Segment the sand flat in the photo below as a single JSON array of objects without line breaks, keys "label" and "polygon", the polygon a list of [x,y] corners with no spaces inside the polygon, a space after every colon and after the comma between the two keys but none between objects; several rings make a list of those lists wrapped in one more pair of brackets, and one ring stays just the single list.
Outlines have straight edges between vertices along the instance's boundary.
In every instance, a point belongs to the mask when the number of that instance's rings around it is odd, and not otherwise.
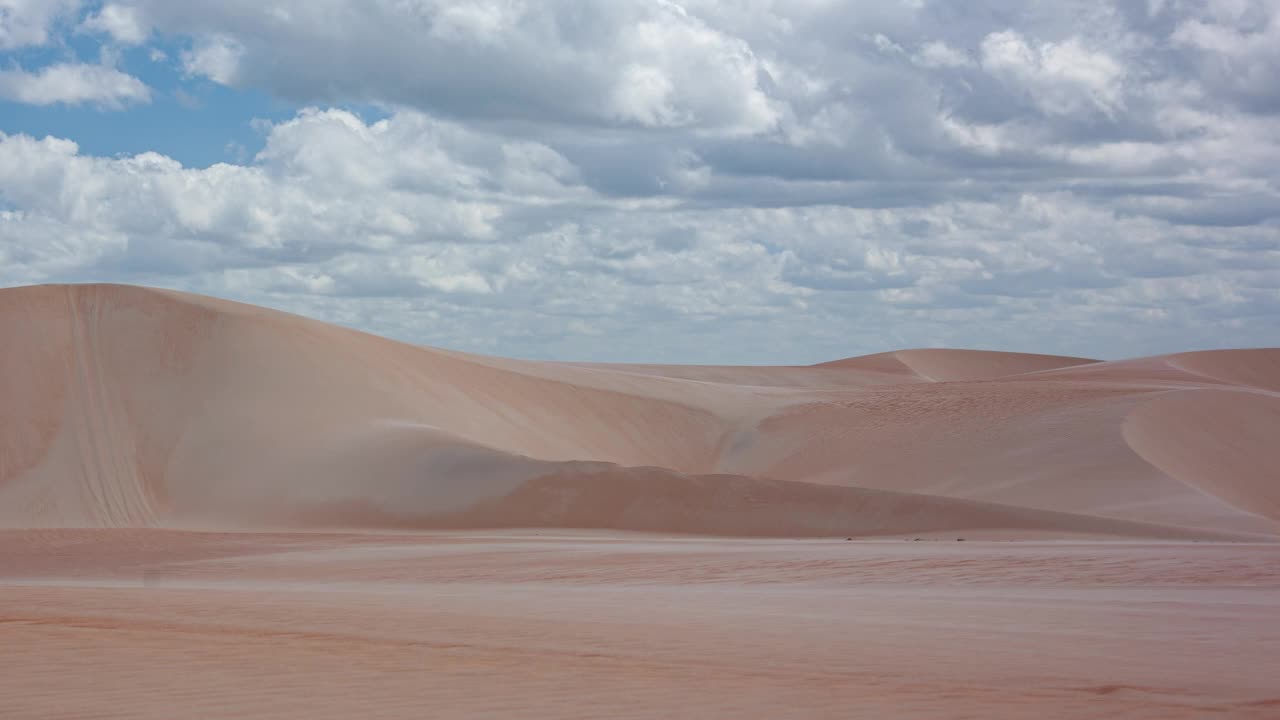
[{"label": "sand flat", "polygon": [[754,540],[597,533],[472,532],[431,535],[228,535],[161,531],[0,532],[5,552],[0,588],[0,686],[11,718],[173,718],[175,710],[202,717],[342,718],[461,717],[975,717],[1274,717],[1280,706],[1273,661],[1280,656],[1280,547],[1224,543]]}]

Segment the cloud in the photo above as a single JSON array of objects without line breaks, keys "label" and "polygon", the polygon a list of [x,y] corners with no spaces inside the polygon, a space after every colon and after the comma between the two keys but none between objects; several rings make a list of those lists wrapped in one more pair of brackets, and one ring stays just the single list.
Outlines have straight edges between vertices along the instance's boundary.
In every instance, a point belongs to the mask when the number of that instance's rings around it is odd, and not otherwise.
[{"label": "cloud", "polygon": [[930,68],[963,67],[970,65],[972,61],[968,54],[951,47],[944,42],[932,40],[924,43],[913,57],[913,61],[919,65]]},{"label": "cloud", "polygon": [[182,58],[183,68],[187,74],[205,77],[217,83],[231,85],[236,83],[240,75],[240,65],[245,52],[244,47],[235,39],[224,36],[211,36],[200,40],[192,50],[183,53]]},{"label": "cloud", "polygon": [[[737,360],[809,361],[900,345],[972,345],[972,327],[984,328],[983,345],[1107,355],[1151,350],[1151,336],[1186,345],[1186,336],[1210,337],[1223,313],[1244,318],[1237,333],[1274,331],[1265,288],[1280,282],[1280,244],[1267,226],[1215,227],[1219,242],[1204,244],[1203,229],[1145,215],[1120,215],[1069,192],[1019,192],[1008,197],[885,209],[820,206],[761,209],[690,207],[602,195],[581,184],[579,168],[548,146],[510,139],[406,110],[374,123],[338,110],[309,110],[266,128],[266,146],[252,163],[193,169],[154,153],[118,158],[87,157],[69,140],[0,136],[0,206],[0,253],[5,283],[106,278],[174,286],[276,305],[417,341],[489,352],[598,359],[716,360],[713,347],[734,347]],[[1163,316],[1147,314],[1153,308],[1179,308]]]},{"label": "cloud", "polygon": [[1080,39],[1072,38],[1060,43],[1047,43],[1032,45],[1016,31],[1004,30],[986,35],[980,46],[982,63],[989,72],[1028,95],[1031,102],[1043,112],[1052,115],[1096,111],[1112,116],[1123,107],[1124,66],[1103,52],[1086,48]]},{"label": "cloud", "polygon": [[162,31],[189,36],[195,43],[186,60],[187,71],[230,86],[254,85],[302,102],[384,101],[457,116],[484,117],[497,115],[582,124],[713,130],[734,133],[762,132],[774,126],[781,111],[759,87],[763,66],[746,42],[706,23],[674,3],[634,0],[588,5],[568,0],[531,4],[501,0],[433,0],[409,4],[387,0],[300,3],[271,0],[259,2],[191,3],[141,1],[128,3],[128,8]]},{"label": "cloud", "polygon": [[109,261],[113,272],[154,272],[176,263],[178,272],[209,271],[254,265],[322,262],[346,252],[383,252],[414,243],[482,243],[492,241],[501,206],[538,202],[541,196],[575,196],[567,165],[553,151],[526,143],[504,142],[413,114],[369,124],[346,112],[309,110],[270,129],[265,147],[252,165],[221,164],[194,170],[154,152],[119,158],[86,157],[72,141],[16,135],[0,139],[0,198],[23,211],[22,219],[37,217],[66,224],[68,232],[90,231],[118,251]]},{"label": "cloud", "polygon": [[0,0],[0,51],[31,46],[45,45],[50,39],[50,32],[57,21],[75,12],[80,6],[79,0]]},{"label": "cloud", "polygon": [[142,20],[136,8],[109,2],[96,12],[85,19],[81,27],[88,31],[105,33],[115,41],[125,45],[137,45],[143,43],[151,32]]},{"label": "cloud", "polygon": [[129,104],[150,102],[150,90],[143,82],[128,74],[107,66],[76,63],[62,63],[46,66],[34,72],[22,70],[0,70],[0,98],[32,105],[66,104],[71,105],[89,104],[108,109],[121,109]]},{"label": "cloud", "polygon": [[1193,56],[1206,90],[1215,95],[1228,98],[1250,111],[1270,113],[1280,112],[1280,10],[1272,3],[1246,2],[1212,2],[1206,4],[1199,17],[1187,18],[1181,21],[1172,36],[1174,42],[1193,51]]}]

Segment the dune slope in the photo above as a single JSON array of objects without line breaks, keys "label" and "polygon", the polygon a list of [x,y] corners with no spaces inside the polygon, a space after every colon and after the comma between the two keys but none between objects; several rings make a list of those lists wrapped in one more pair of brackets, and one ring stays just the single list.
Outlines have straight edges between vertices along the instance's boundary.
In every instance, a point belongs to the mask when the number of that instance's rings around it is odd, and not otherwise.
[{"label": "dune slope", "polygon": [[1280,426],[1280,396],[1225,390],[1170,391],[1145,401],[1126,417],[1124,432],[1125,440],[1146,460],[1169,475],[1197,489],[1264,517],[1280,521],[1280,468],[1275,447]]},{"label": "dune slope", "polygon": [[[279,312],[187,294],[127,286],[87,285],[0,289],[0,527],[302,528],[585,527],[729,535],[857,535],[968,530],[1186,537],[1276,533],[1276,451],[1259,439],[1277,430],[1271,390],[1280,380],[1275,351],[1199,353],[1115,364],[1053,356],[915,349],[806,367],[704,367],[554,363],[509,360],[413,346]],[[1194,424],[1196,399],[1212,400],[1222,431],[1206,440]],[[1246,459],[1225,450],[1239,439],[1252,444]]]}]

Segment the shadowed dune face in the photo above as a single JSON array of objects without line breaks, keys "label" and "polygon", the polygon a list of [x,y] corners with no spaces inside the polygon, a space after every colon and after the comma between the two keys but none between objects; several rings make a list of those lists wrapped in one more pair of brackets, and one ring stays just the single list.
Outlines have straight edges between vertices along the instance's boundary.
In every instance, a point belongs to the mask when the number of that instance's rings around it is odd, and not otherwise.
[{"label": "shadowed dune face", "polygon": [[1190,353],[1172,356],[1169,364],[1181,369],[1224,384],[1280,392],[1280,349],[1251,349],[1224,351]]},{"label": "shadowed dune face", "polygon": [[1165,393],[1144,401],[1126,418],[1123,436],[1137,453],[1158,469],[1196,489],[1219,498],[1232,505],[1274,520],[1280,520],[1280,456],[1276,447],[1280,434],[1280,396],[1221,390],[1196,390]]},{"label": "shadowed dune face", "polygon": [[1058,535],[1075,533],[1162,537],[1275,534],[1278,452],[1266,442],[1280,427],[1271,393],[1280,382],[1276,351],[1223,351],[1110,363],[1052,356],[916,349],[803,367],[700,367],[526,362],[416,347],[266,309],[166,291],[98,285],[0,289],[0,527],[353,528],[581,527],[731,535],[861,535],[970,529]]},{"label": "shadowed dune face", "polygon": [[907,350],[894,353],[916,374],[932,381],[944,382],[949,381],[984,380],[1096,363],[1091,359],[1033,354],[940,349],[936,350]]}]

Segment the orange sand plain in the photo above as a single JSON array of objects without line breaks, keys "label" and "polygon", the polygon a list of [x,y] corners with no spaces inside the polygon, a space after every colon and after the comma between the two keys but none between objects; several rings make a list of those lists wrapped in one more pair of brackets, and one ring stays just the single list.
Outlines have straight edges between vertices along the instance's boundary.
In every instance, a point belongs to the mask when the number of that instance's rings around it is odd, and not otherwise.
[{"label": "orange sand plain", "polygon": [[1153,717],[1280,717],[1280,405],[1280,349],[1213,351],[1120,361],[954,350],[907,350],[802,367],[611,365],[509,360],[417,347],[261,308],[180,293],[125,286],[89,285],[0,289],[0,689],[5,717]]}]

